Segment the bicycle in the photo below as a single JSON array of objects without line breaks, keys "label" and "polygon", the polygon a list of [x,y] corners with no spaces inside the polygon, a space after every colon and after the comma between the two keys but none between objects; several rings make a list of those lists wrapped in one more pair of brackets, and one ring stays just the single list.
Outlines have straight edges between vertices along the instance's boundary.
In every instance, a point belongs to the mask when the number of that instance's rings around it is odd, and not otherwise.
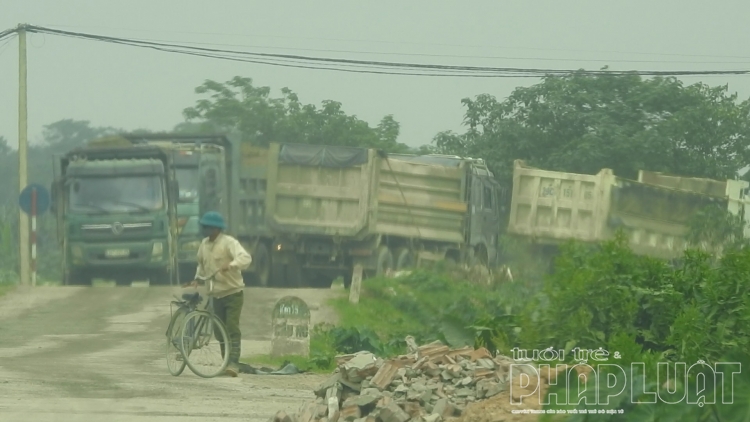
[{"label": "bicycle", "polygon": [[[189,367],[193,373],[204,378],[212,378],[224,372],[229,362],[229,339],[224,325],[213,312],[213,281],[217,273],[203,279],[199,277],[197,281],[209,284],[207,304],[203,309],[198,309],[203,300],[200,293],[184,293],[181,299],[176,296],[174,297],[179,300],[170,302],[178,307],[177,311],[173,313],[166,333],[167,341],[167,366],[171,375],[178,376],[184,371],[185,366]],[[207,365],[210,369],[204,370],[199,363],[199,359],[193,352],[210,352],[212,338],[216,338],[219,344],[221,360],[217,363]]]}]

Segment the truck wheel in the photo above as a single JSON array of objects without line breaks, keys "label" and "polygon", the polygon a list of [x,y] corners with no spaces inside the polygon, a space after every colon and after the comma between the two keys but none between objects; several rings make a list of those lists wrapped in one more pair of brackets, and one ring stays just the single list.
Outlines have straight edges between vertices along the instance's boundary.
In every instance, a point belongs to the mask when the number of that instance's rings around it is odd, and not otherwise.
[{"label": "truck wheel", "polygon": [[288,262],[282,267],[284,268],[283,275],[283,284],[281,285],[292,288],[306,287],[308,278],[303,269],[298,256],[292,254],[288,256]]},{"label": "truck wheel", "polygon": [[314,288],[330,288],[333,283],[333,278],[331,273],[324,271],[314,272],[310,277],[311,280]]},{"label": "truck wheel", "polygon": [[271,263],[271,266],[269,287],[285,286],[285,265],[283,264]]},{"label": "truck wheel", "polygon": [[291,262],[285,266],[285,286],[292,288],[298,288],[306,286],[305,279],[306,278],[303,272],[302,266],[295,262]]},{"label": "truck wheel", "polygon": [[367,270],[367,278],[380,277],[384,276],[387,272],[393,268],[393,263],[394,261],[393,256],[388,247],[384,245],[382,245],[378,248],[377,253],[376,268],[373,270]]},{"label": "truck wheel", "polygon": [[166,270],[158,270],[153,272],[149,277],[149,286],[158,285],[171,285],[172,283],[173,271],[164,269]]},{"label": "truck wheel", "polygon": [[92,277],[84,271],[76,270],[68,270],[64,275],[64,279],[63,281],[65,285],[84,285],[88,286],[92,285]]},{"label": "truck wheel", "polygon": [[398,271],[410,268],[414,265],[413,260],[413,256],[409,248],[401,247],[396,250],[395,259],[395,269]]},{"label": "truck wheel", "polygon": [[115,282],[117,286],[129,286],[132,282],[133,281],[129,278],[125,277],[115,278]]},{"label": "truck wheel", "polygon": [[472,275],[472,279],[479,280],[483,279],[487,280],[487,284],[491,284],[491,273],[489,269],[488,260],[488,255],[486,249],[480,244],[475,251],[471,250],[468,258],[468,268]]},{"label": "truck wheel", "polygon": [[269,284],[271,269],[270,255],[268,249],[264,243],[258,243],[256,248],[252,257],[254,264],[255,270],[252,274],[253,281],[260,287],[267,287]]}]

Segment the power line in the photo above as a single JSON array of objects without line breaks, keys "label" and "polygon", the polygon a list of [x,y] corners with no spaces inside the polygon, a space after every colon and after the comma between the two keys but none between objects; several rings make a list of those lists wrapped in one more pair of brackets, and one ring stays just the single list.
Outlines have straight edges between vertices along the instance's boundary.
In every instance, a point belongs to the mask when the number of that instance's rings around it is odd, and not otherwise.
[{"label": "power line", "polygon": [[[33,33],[50,34],[133,46],[153,49],[159,51],[175,53],[234,61],[304,69],[327,70],[361,73],[414,76],[450,76],[473,77],[539,77],[535,75],[517,74],[482,74],[475,72],[457,72],[450,68],[441,73],[427,73],[433,69],[426,69],[422,72],[387,72],[368,70],[357,70],[348,68],[364,68],[371,69],[383,68],[390,69],[394,67],[367,63],[346,63],[334,59],[332,63],[327,63],[327,67],[305,65],[310,60],[298,59],[292,56],[276,55],[270,55],[259,53],[213,49],[206,49],[174,44],[158,43],[149,41],[137,40],[68,32],[30,26],[25,29]],[[264,59],[254,59],[243,57],[236,56],[260,56]]]},{"label": "power line", "polygon": [[[669,53],[637,52],[631,51],[613,51],[555,48],[525,47],[513,47],[493,45],[426,43],[403,41],[370,40],[362,39],[346,39],[322,37],[313,37],[307,36],[303,37],[283,35],[237,33],[211,32],[185,31],[170,31],[147,29],[139,29],[105,26],[80,26],[52,24],[53,27],[76,28],[117,29],[132,32],[141,32],[200,35],[216,35],[234,37],[295,39],[332,41],[343,42],[357,42],[381,44],[427,46],[441,46],[467,48],[498,49],[529,51],[577,52],[603,54],[631,54],[636,55],[680,57],[723,58],[750,60],[748,56]],[[378,53],[382,55],[391,53]],[[583,61],[591,61],[587,59]]]},{"label": "power line", "polygon": [[[589,71],[583,70],[466,66],[375,61],[317,57],[286,54],[266,53],[199,47],[181,44],[132,39],[60,30],[30,25],[25,27],[28,32],[41,33],[154,49],[159,51],[268,65],[307,69],[341,71],[345,72],[419,76],[486,77],[542,77],[546,75],[565,75],[573,73],[596,75],[684,76],[693,75],[744,75],[750,73],[750,70],[714,70],[692,71],[685,70],[669,71],[613,71],[609,70]],[[376,71],[372,69],[393,69],[399,72]]]},{"label": "power line", "polygon": [[17,28],[12,28],[2,31],[0,31],[0,40],[1,40],[7,37],[11,37],[15,36],[18,30]]},{"label": "power line", "polygon": [[[745,59],[742,61],[687,61],[639,60],[609,59],[574,59],[542,57],[487,56],[469,55],[445,54],[413,53],[403,53],[376,51],[348,50],[326,49],[291,47],[271,47],[259,45],[195,42],[181,42],[185,45],[235,47],[254,48],[282,50],[305,51],[328,53],[340,53],[397,56],[458,58],[467,59],[517,60],[536,61],[565,62],[580,61],[610,63],[664,63],[687,64],[750,64],[750,57],[716,56],[717,57]],[[133,41],[148,41],[174,44],[179,41],[163,40],[153,40],[133,39]],[[715,57],[713,56],[695,56],[698,57]]]},{"label": "power line", "polygon": [[[4,43],[0,44],[0,57],[4,52],[6,47],[14,37],[12,35],[11,37],[7,37],[7,39]],[[2,39],[1,37],[0,40]]]},{"label": "power line", "polygon": [[[513,69],[503,69],[504,73],[500,74],[493,70],[487,70],[479,68],[445,67],[430,65],[414,65],[395,63],[323,58],[227,50],[203,48],[174,44],[160,43],[151,41],[137,40],[70,32],[38,27],[29,27],[26,31],[51,34],[147,48],[168,52],[235,61],[306,69],[329,70],[358,73],[368,73],[394,75],[425,76],[495,77],[539,77],[541,74],[527,74],[530,72],[518,72]],[[345,67],[372,68],[399,68],[403,70],[419,70],[422,72],[385,72],[369,70],[353,70]],[[310,62],[321,62],[328,67],[304,65]],[[261,59],[242,58],[241,56],[260,57]],[[444,73],[429,73],[440,69]],[[482,72],[492,72],[487,74]]]}]

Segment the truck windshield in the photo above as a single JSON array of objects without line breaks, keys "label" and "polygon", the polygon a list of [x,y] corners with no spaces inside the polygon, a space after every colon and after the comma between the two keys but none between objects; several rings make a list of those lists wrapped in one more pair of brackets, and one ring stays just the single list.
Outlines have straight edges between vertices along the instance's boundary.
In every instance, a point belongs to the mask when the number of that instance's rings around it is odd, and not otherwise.
[{"label": "truck windshield", "polygon": [[100,212],[104,213],[117,212],[147,212],[162,209],[164,205],[163,184],[160,176],[115,176],[117,177],[77,178],[71,183],[69,193],[69,210],[76,212]]},{"label": "truck windshield", "polygon": [[199,175],[197,167],[192,167],[188,168],[176,168],[176,175],[179,187],[179,192],[180,202],[195,202],[198,198],[198,183]]}]

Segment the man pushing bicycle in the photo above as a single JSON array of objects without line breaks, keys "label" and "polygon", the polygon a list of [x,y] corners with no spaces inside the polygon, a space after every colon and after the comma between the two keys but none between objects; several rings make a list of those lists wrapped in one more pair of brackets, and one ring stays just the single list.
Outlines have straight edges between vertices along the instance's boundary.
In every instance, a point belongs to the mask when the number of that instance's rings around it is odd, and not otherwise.
[{"label": "man pushing bicycle", "polygon": [[228,343],[224,339],[216,338],[221,344],[222,356],[225,352],[225,342],[229,344],[229,363],[226,370],[226,374],[234,377],[238,376],[241,347],[240,317],[244,299],[244,282],[241,271],[248,268],[252,261],[250,254],[242,247],[238,240],[224,233],[226,227],[223,217],[217,212],[208,212],[198,221],[205,236],[198,249],[196,279],[192,284],[197,284],[197,279],[206,277],[215,273],[213,292],[213,306],[215,315],[220,319],[225,326],[229,339]]}]

